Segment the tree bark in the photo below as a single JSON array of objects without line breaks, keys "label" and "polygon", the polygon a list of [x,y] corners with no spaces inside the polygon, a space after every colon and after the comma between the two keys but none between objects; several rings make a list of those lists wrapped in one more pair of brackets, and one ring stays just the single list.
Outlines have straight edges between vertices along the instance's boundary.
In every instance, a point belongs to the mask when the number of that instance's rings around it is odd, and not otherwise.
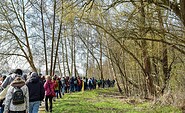
[{"label": "tree bark", "polygon": [[[154,94],[154,89],[153,80],[151,76],[151,66],[150,59],[148,55],[147,44],[146,40],[142,40],[144,41],[141,41],[143,56],[144,67],[145,71],[144,71],[146,76],[145,79],[145,80],[147,84],[146,83],[147,89],[147,90],[144,91],[147,91],[148,89],[149,93],[152,95]],[[140,0],[141,4],[141,23],[142,27],[140,29],[141,37],[145,37],[144,29],[143,29],[145,25],[145,12],[143,0]],[[147,94],[148,92],[145,92],[146,94],[147,97],[149,95]]]},{"label": "tree bark", "polygon": [[49,71],[48,70],[48,65],[47,52],[46,41],[46,37],[45,33],[46,35],[45,30],[44,18],[43,14],[44,16],[43,11],[43,0],[41,0],[41,6],[40,7],[41,11],[41,15],[42,27],[43,38],[44,46],[44,51],[45,65],[45,70],[46,68],[45,72],[47,76],[48,74]]},{"label": "tree bark", "polygon": [[54,45],[55,41],[55,23],[56,9],[56,0],[54,0],[54,4],[52,5],[54,5],[53,12],[53,20],[52,33],[52,44],[51,55],[50,68],[50,76],[53,76],[54,75],[53,68],[53,61],[54,51],[54,47],[55,43]]},{"label": "tree bark", "polygon": [[72,75],[71,74],[69,66],[68,55],[68,51],[67,42],[67,38],[66,36],[64,42],[65,40],[65,58],[68,72],[68,76]]},{"label": "tree bark", "polygon": [[62,24],[63,26],[62,21],[61,19],[60,28],[59,26],[59,31],[57,40],[56,44],[57,43],[56,47],[54,60],[53,67],[53,76],[55,73],[55,69],[58,56],[59,43],[61,38],[62,28]]},{"label": "tree bark", "polygon": [[[162,67],[163,71],[164,79],[163,87],[162,88],[161,93],[164,94],[164,90],[165,90],[168,83],[167,83],[169,79],[170,74],[169,76],[168,61],[168,52],[167,45],[163,43],[162,44]],[[161,12],[161,10],[158,10],[158,16],[159,20],[160,28],[163,32],[165,31],[164,24]],[[165,34],[162,34],[162,39],[160,39],[165,41]]]}]

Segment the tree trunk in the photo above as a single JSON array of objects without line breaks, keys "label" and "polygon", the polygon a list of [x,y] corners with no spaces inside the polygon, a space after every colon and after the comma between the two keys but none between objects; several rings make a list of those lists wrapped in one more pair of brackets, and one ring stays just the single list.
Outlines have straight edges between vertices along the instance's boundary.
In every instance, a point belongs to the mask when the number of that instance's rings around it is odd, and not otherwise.
[{"label": "tree trunk", "polygon": [[73,49],[74,49],[73,45],[74,47],[74,37],[72,35],[71,46],[70,44],[71,56],[71,72],[70,70],[71,74],[70,76],[74,75],[73,74],[74,64],[74,54],[73,56],[74,52]]},{"label": "tree trunk", "polygon": [[[89,43],[87,43],[87,51],[85,52],[87,52],[86,56],[87,54],[86,59],[86,70],[85,74],[86,78],[88,77],[88,73],[89,65],[88,66],[89,62],[89,53],[88,46],[89,48]],[[87,41],[89,41],[89,37],[87,35]],[[88,33],[89,35],[89,31],[88,29]]]},{"label": "tree trunk", "polygon": [[62,38],[61,45],[62,43],[62,59],[63,63],[62,61],[63,65],[63,74],[66,78],[66,72],[65,59],[65,54],[64,50],[65,52],[64,48],[64,44],[63,40],[66,40],[64,38],[66,37]]},{"label": "tree trunk", "polygon": [[76,42],[77,44],[76,39],[74,36],[74,47],[73,45],[74,48],[73,53],[74,51],[73,55],[74,61],[74,76],[77,77],[78,73],[78,71],[76,65]]},{"label": "tree trunk", "polygon": [[102,37],[100,35],[100,76],[102,80],[104,79],[103,74],[103,67],[102,56],[103,52],[102,45]]},{"label": "tree trunk", "polygon": [[118,90],[122,95],[123,93],[123,92],[118,81],[115,68],[112,63],[112,66],[114,74],[114,78],[116,82],[118,89]]},{"label": "tree trunk", "polygon": [[50,66],[50,76],[53,76],[54,72],[53,71],[53,59],[54,51],[54,47],[55,43],[54,45],[55,41],[55,23],[56,9],[56,0],[54,0],[54,4],[52,5],[54,5],[53,14],[53,20],[52,33],[52,44],[51,55],[51,59],[50,63],[51,61]]},{"label": "tree trunk", "polygon": [[45,27],[43,13],[43,0],[41,0],[41,7],[40,5],[41,10],[41,14],[42,28],[43,36],[44,48],[44,52],[45,64],[46,68],[45,66],[46,70],[45,71],[46,75],[48,75],[48,71],[49,73],[48,68],[47,54],[46,40],[46,36],[45,33],[46,35],[45,31]]},{"label": "tree trunk", "polygon": [[[169,76],[168,61],[168,52],[167,45],[163,43],[162,44],[162,64],[164,79],[164,83],[162,88],[161,93],[164,94],[164,90],[165,90],[168,83],[167,84],[170,74]],[[163,32],[164,33],[165,31],[163,20],[161,12],[161,10],[158,10],[158,16],[159,20],[160,28]],[[162,34],[162,39],[160,39],[165,41],[165,35],[166,34]]]},{"label": "tree trunk", "polygon": [[[63,39],[67,37],[62,37],[61,37],[62,51],[62,57],[63,71],[63,76],[66,77],[66,72],[65,59],[65,54],[64,45],[65,45],[63,41],[65,41],[65,39]],[[64,9],[63,4],[63,0],[61,0],[62,4],[61,2],[62,6],[62,17],[63,17],[63,13]],[[65,34],[65,30],[66,31],[64,28],[64,33],[62,34]],[[65,26],[63,27],[65,28]],[[63,19],[64,18],[62,18],[62,19]],[[66,54],[67,54],[67,53],[66,52]]]},{"label": "tree trunk", "polygon": [[[143,56],[143,58],[145,73],[144,71],[145,75],[145,80],[147,84],[146,85],[147,89],[144,91],[148,91],[146,90],[150,91],[148,92],[145,92],[147,97],[148,95],[148,93],[150,93],[152,96],[154,93],[154,89],[153,80],[151,76],[151,69],[150,65],[151,67],[150,59],[148,55],[147,44],[146,40],[142,40],[144,41],[141,41]],[[144,29],[143,29],[145,26],[145,12],[143,0],[140,0],[141,4],[141,23],[142,27],[140,29],[141,37],[145,37]]]},{"label": "tree trunk", "polygon": [[61,38],[62,26],[62,19],[61,21],[59,30],[57,42],[55,43],[57,43],[56,47],[54,60],[53,67],[53,76],[55,73],[55,69],[58,56],[59,43]]},{"label": "tree trunk", "polygon": [[65,56],[67,68],[68,72],[68,76],[72,75],[71,74],[69,66],[68,55],[67,40],[67,38],[66,36],[64,42],[65,40],[65,54],[66,52]]},{"label": "tree trunk", "polygon": [[57,57],[58,61],[59,72],[61,77],[63,76],[61,67],[60,62],[59,56]]},{"label": "tree trunk", "polygon": [[110,61],[113,71],[114,75],[113,73],[114,77],[114,78],[116,82],[117,88],[118,86],[118,90],[122,95],[123,93],[123,92],[121,88],[118,80],[117,77],[116,72],[117,74],[115,67],[110,53],[111,53],[109,49],[109,54],[108,54],[111,59],[110,58],[111,63]]},{"label": "tree trunk", "polygon": [[181,14],[182,18],[181,16],[182,19],[182,22],[185,28],[185,0],[180,0],[180,4]]}]

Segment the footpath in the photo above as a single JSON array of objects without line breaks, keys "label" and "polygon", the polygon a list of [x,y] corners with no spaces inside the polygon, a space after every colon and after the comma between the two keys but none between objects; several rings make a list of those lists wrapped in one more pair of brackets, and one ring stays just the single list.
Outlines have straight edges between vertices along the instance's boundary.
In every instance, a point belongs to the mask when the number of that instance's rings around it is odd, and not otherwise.
[{"label": "footpath", "polygon": [[45,106],[44,102],[42,102],[40,108],[39,107],[39,112],[37,113],[41,113],[45,112]]},{"label": "footpath", "polygon": [[[45,102],[43,100],[39,108],[39,112],[37,113],[46,113],[45,110]],[[61,101],[58,99],[56,99],[56,101]],[[53,103],[54,105],[54,100]]]}]

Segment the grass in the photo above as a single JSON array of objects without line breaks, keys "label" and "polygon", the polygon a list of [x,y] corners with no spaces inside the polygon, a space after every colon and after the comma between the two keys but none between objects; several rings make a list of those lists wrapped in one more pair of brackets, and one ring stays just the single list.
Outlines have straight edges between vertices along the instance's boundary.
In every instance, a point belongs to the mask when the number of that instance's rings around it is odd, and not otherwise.
[{"label": "grass", "polygon": [[69,94],[65,94],[63,98],[61,99],[59,99],[55,102],[54,103],[53,108],[54,112],[52,113],[181,113],[183,112],[179,109],[172,106],[162,106],[152,105],[151,102],[148,101],[138,102],[135,100],[134,99],[133,103],[128,101],[130,100],[120,95],[115,89],[116,88],[111,88],[109,89],[100,89],[82,92],[75,93]]}]

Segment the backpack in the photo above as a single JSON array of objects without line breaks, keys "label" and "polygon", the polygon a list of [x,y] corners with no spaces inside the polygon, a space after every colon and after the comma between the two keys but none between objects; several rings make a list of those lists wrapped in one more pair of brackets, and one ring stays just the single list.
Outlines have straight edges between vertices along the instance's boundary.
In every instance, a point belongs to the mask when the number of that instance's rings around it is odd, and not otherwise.
[{"label": "backpack", "polygon": [[78,85],[81,85],[82,83],[80,79],[78,79]]},{"label": "backpack", "polygon": [[21,88],[19,87],[14,87],[15,91],[13,91],[12,100],[13,105],[23,104],[24,103],[24,99],[25,97]]}]

